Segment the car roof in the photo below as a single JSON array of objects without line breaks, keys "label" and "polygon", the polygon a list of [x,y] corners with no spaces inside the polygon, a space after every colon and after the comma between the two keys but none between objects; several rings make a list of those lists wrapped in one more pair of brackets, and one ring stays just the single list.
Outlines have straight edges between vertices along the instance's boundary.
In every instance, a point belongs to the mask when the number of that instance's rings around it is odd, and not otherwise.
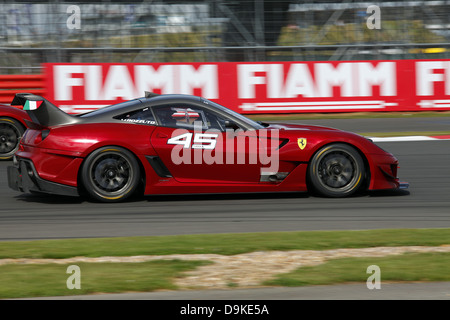
[{"label": "car roof", "polygon": [[117,117],[136,110],[166,104],[183,104],[190,103],[216,112],[231,118],[238,123],[240,123],[245,129],[254,129],[259,125],[248,119],[243,120],[241,115],[225,107],[201,97],[184,94],[165,94],[161,95],[151,94],[146,94],[146,97],[139,98],[104,107],[87,113],[78,115],[78,119],[77,123],[108,123],[120,121]]},{"label": "car roof", "polygon": [[96,110],[86,113],[78,115],[80,118],[88,122],[100,122],[107,121],[116,116],[122,115],[122,114],[136,110],[136,109],[148,107],[159,104],[174,103],[193,103],[198,104],[201,102],[201,98],[196,96],[179,94],[166,94],[162,95],[154,95],[147,97],[143,97],[100,108]]}]

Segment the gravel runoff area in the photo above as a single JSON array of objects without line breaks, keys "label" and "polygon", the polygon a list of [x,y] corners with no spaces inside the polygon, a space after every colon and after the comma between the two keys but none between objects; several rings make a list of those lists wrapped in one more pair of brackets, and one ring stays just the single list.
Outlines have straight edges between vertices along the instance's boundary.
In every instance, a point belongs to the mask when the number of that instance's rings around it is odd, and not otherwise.
[{"label": "gravel runoff area", "polygon": [[30,259],[26,258],[12,259],[0,259],[0,265],[11,264],[46,264],[50,263],[63,264],[75,264],[81,262],[99,263],[104,262],[116,263],[127,262],[137,263],[155,260],[204,260],[213,261],[210,265],[202,266],[193,271],[187,272],[184,277],[177,278],[174,283],[181,289],[221,289],[233,287],[244,288],[260,287],[262,282],[271,279],[278,274],[289,272],[301,267],[318,265],[332,259],[359,257],[381,257],[406,253],[446,252],[450,252],[450,245],[443,245],[434,247],[426,246],[380,247],[349,249],[313,250],[272,251],[254,252],[229,256],[213,254],[183,254],[152,256],[138,256],[116,257],[112,256],[92,258],[86,257],[76,257],[64,259]]}]

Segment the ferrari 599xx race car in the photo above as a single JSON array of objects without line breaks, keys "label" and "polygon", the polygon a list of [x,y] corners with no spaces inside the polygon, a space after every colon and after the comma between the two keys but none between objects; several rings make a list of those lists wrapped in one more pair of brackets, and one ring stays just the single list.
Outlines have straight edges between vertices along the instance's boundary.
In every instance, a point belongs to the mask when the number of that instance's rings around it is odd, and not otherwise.
[{"label": "ferrari 599xx race car", "polygon": [[138,191],[146,195],[169,194],[265,192],[299,192],[310,191],[325,197],[343,197],[368,190],[393,189],[408,187],[397,179],[398,161],[393,155],[383,150],[366,138],[356,134],[326,127],[286,124],[268,124],[254,121],[216,103],[197,96],[175,94],[161,95],[146,92],[143,97],[101,108],[84,114],[72,115],[66,113],[42,97],[30,94],[17,94],[11,105],[22,105],[29,117],[26,121],[28,128],[24,134],[13,160],[13,165],[8,167],[8,184],[12,189],[24,192],[38,192],[72,196],[85,195],[104,202],[122,201]]}]

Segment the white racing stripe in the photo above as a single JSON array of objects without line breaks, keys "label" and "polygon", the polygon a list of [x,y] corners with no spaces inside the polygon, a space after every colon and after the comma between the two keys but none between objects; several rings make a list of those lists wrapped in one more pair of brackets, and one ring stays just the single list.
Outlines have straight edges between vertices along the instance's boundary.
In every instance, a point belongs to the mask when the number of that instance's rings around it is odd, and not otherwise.
[{"label": "white racing stripe", "polygon": [[450,138],[442,138],[426,136],[401,136],[397,137],[366,137],[372,140],[374,142],[395,142],[414,141],[427,141],[446,140],[450,140]]},{"label": "white racing stripe", "polygon": [[78,114],[96,110],[102,107],[108,106],[106,105],[60,105],[59,108],[63,110],[65,112],[71,114]]},{"label": "white racing stripe", "polygon": [[388,106],[394,106],[398,104],[394,103],[387,103],[386,101],[378,100],[372,100],[370,101],[324,101],[302,102],[266,102],[244,103],[238,107],[241,109],[251,111],[295,111],[302,110],[300,111],[315,110],[365,110],[384,109]]}]

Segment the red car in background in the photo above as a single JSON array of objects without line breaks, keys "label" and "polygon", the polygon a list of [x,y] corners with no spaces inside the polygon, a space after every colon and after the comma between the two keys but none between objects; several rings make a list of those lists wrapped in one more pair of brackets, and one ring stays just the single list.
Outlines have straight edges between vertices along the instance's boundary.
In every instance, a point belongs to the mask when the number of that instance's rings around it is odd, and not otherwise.
[{"label": "red car in background", "polygon": [[28,114],[20,108],[17,108],[6,105],[0,105],[0,160],[8,160],[12,158],[14,154],[18,149],[20,140],[27,127],[25,120],[30,120]]},{"label": "red car in background", "polygon": [[[310,191],[326,197],[344,197],[368,190],[407,188],[407,184],[399,182],[397,175],[398,161],[393,155],[383,150],[371,141],[356,134],[326,127],[286,124],[267,124],[253,121],[212,101],[189,95],[162,95],[147,93],[143,97],[109,106],[80,115],[69,115],[42,97],[30,94],[17,94],[11,105],[23,105],[28,115],[27,122],[28,128],[24,134],[12,165],[8,167],[8,185],[15,190],[25,192],[39,192],[72,196],[87,195],[100,201],[109,202],[121,201],[138,192],[145,194],[237,193],[242,192],[297,192]],[[24,117],[25,111],[17,110],[18,115],[13,121],[23,124],[18,118]],[[14,136],[13,129],[9,129],[10,135]]]}]

